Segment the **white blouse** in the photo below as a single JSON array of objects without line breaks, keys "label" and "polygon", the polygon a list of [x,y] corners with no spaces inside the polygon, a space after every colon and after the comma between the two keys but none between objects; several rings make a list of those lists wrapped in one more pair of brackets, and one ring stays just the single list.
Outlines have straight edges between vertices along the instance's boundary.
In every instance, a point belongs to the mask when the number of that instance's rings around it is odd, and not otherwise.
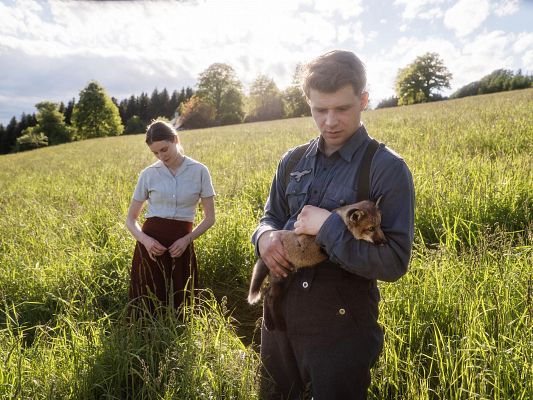
[{"label": "white blouse", "polygon": [[141,171],[133,196],[134,200],[142,202],[147,201],[148,205],[145,217],[157,217],[194,222],[196,207],[200,199],[216,195],[215,194],[210,175],[206,166],[186,156],[174,176],[160,160]]}]

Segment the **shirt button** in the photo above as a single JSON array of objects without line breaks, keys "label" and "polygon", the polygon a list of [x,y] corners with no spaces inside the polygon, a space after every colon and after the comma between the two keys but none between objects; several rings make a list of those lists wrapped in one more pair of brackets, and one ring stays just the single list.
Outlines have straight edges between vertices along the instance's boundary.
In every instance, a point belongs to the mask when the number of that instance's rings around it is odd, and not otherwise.
[{"label": "shirt button", "polygon": [[346,312],[344,308],[340,308],[338,311],[339,314],[341,315],[345,315]]},{"label": "shirt button", "polygon": [[346,201],[344,200],[340,200],[339,204],[341,205],[339,206],[343,206],[346,205]]},{"label": "shirt button", "polygon": [[309,285],[307,281],[304,281],[302,284],[302,285],[304,289],[307,289]]}]

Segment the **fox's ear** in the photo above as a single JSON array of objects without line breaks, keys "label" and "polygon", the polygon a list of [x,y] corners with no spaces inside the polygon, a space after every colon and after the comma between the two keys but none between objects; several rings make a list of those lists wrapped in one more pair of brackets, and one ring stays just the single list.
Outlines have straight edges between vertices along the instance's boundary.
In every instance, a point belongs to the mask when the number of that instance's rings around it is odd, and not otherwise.
[{"label": "fox's ear", "polygon": [[383,196],[382,194],[377,200],[375,204],[376,207],[379,208],[379,205],[381,200]]},{"label": "fox's ear", "polygon": [[357,209],[355,209],[350,215],[349,220],[350,218],[350,221],[355,223],[359,221],[364,215],[364,211]]}]

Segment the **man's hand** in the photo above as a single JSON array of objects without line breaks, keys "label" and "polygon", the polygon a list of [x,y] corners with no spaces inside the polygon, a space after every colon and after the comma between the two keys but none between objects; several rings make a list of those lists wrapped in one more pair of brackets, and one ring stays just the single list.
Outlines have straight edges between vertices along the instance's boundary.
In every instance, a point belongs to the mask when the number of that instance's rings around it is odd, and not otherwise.
[{"label": "man's hand", "polygon": [[279,231],[267,231],[260,236],[258,243],[259,252],[262,260],[263,260],[274,276],[283,277],[288,276],[287,271],[292,270],[292,266],[287,259],[285,251],[279,236]]},{"label": "man's hand", "polygon": [[297,218],[297,220],[294,225],[295,229],[295,233],[300,234],[317,235],[320,229],[326,220],[331,214],[331,212],[325,209],[309,205],[305,205],[300,213]]}]

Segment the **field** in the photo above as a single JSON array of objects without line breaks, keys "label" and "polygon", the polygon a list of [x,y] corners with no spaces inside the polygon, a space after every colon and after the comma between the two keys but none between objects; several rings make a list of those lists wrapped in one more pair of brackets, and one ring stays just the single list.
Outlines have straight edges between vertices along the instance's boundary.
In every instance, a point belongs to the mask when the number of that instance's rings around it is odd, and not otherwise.
[{"label": "field", "polygon": [[[304,118],[180,132],[186,153],[210,167],[216,192],[217,224],[196,242],[204,295],[186,310],[186,323],[179,324],[169,316],[156,321],[131,323],[125,318],[129,269],[134,242],[124,226],[126,211],[139,171],[154,160],[140,135],[90,140],[0,157],[0,398],[43,399],[257,399],[256,374],[259,366],[257,321],[261,310],[244,303],[253,259],[250,236],[259,218],[277,162],[286,149],[316,136],[312,119]],[[373,374],[370,399],[533,399],[533,89],[422,105],[365,112],[363,118],[370,134],[402,155],[412,170],[416,192],[416,240],[409,273],[396,283],[380,283],[382,297],[380,321],[385,329],[386,345]]]}]

